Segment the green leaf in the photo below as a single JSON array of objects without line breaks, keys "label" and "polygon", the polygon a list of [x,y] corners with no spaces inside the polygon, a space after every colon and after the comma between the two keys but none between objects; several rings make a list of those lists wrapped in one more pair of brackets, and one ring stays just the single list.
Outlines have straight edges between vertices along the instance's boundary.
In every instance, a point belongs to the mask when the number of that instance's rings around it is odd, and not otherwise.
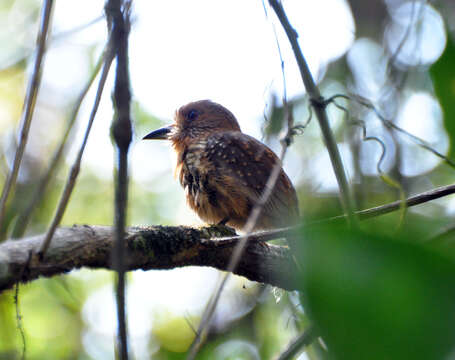
[{"label": "green leaf", "polygon": [[302,241],[302,275],[304,308],[318,329],[333,359],[444,359],[455,350],[454,336],[455,332],[455,265],[453,261],[430,249],[417,244],[415,239],[407,241],[350,231],[342,226],[326,228],[305,230]]},{"label": "green leaf", "polygon": [[430,72],[434,87],[435,93],[441,105],[444,118],[444,124],[450,139],[450,148],[448,156],[453,159],[455,155],[455,74],[455,45],[453,40],[448,36],[447,44],[444,52],[437,62],[431,67]]}]

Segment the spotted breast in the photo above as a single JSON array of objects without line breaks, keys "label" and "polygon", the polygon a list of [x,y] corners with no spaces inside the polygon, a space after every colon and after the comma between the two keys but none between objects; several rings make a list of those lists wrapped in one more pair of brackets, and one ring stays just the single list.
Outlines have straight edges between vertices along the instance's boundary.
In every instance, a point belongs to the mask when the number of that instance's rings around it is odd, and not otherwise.
[{"label": "spotted breast", "polygon": [[191,144],[182,155],[178,169],[180,182],[186,192],[188,204],[199,216],[203,220],[209,223],[224,223],[238,229],[243,228],[252,209],[259,199],[266,186],[268,178],[274,166],[280,166],[280,174],[270,197],[264,206],[261,214],[255,226],[255,230],[275,228],[294,224],[298,217],[298,206],[296,193],[289,179],[281,167],[281,163],[278,157],[266,146],[255,139],[238,131],[227,131],[215,133],[207,137],[202,141]]}]

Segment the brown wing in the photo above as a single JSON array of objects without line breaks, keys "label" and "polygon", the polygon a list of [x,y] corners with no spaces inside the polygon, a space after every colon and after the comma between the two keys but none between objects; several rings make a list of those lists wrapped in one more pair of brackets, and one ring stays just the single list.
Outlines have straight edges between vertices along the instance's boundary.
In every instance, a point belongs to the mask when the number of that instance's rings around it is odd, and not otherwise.
[{"label": "brown wing", "polygon": [[[211,217],[220,221],[227,218],[227,224],[237,228],[243,227],[252,209],[259,199],[264,189],[274,166],[280,166],[280,174],[270,197],[264,206],[262,212],[255,229],[264,229],[290,225],[296,222],[298,215],[298,206],[295,190],[286,174],[281,167],[280,161],[276,155],[266,146],[252,137],[239,132],[224,132],[212,135],[206,140],[204,155],[200,157],[199,168],[207,169],[198,175],[201,188],[207,196],[204,201],[208,201],[206,221]],[[198,214],[204,219],[203,214]]]}]

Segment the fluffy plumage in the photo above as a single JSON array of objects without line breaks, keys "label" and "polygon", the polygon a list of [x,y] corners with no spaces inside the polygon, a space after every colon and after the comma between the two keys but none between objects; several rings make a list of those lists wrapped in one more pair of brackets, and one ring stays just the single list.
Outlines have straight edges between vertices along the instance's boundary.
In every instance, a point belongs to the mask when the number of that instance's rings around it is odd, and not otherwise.
[{"label": "fluffy plumage", "polygon": [[269,176],[275,166],[280,166],[280,174],[270,197],[266,203],[254,229],[269,229],[294,224],[298,217],[298,204],[295,190],[281,166],[280,160],[268,147],[252,137],[242,133],[234,115],[224,107],[208,100],[202,100],[182,106],[176,113],[174,125],[154,131],[145,137],[145,139],[169,139],[177,153],[176,175],[185,190],[189,206],[207,223],[224,223],[237,229],[243,228],[252,209],[264,190]]}]

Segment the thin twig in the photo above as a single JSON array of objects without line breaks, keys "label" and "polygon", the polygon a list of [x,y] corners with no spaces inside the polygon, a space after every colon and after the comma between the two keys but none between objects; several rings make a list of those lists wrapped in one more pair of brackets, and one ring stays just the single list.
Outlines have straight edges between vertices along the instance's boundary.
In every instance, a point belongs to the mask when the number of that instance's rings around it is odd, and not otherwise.
[{"label": "thin twig", "polygon": [[[51,245],[52,250],[46,263],[40,262],[36,258],[30,259],[30,254],[35,254],[45,235],[40,235],[15,241],[6,241],[0,245],[0,254],[3,268],[7,270],[0,277],[0,292],[13,287],[18,281],[25,282],[31,281],[41,276],[51,276],[65,273],[84,266],[94,268],[112,268],[110,257],[114,241],[113,228],[97,226],[75,225],[69,228],[58,228],[55,236],[57,241]],[[229,228],[221,227],[192,228],[181,226],[174,227],[156,226],[143,228],[135,227],[127,228],[127,246],[129,250],[128,270],[170,269],[183,266],[211,266],[222,270],[226,270],[234,248],[244,236],[223,236]],[[272,245],[264,246],[259,242],[286,237],[291,232],[316,224],[328,224],[347,219],[346,215],[321,220],[294,228],[287,228],[250,234],[247,249],[235,273],[256,281],[291,290],[299,289],[299,284],[294,284],[292,276],[295,272],[290,253],[286,247]],[[455,184],[418,194],[405,200],[408,207],[428,202],[455,193]],[[361,220],[378,216],[398,210],[402,202],[396,201],[391,203],[357,212]]]},{"label": "thin twig", "polygon": [[434,149],[428,142],[414,135],[403,129],[394,123],[390,120],[385,118],[381,113],[369,100],[362,97],[356,94],[352,94],[352,96],[347,95],[343,94],[338,94],[333,96],[325,101],[327,104],[333,101],[338,98],[343,98],[349,100],[354,101],[368,109],[372,110],[380,121],[387,127],[409,137],[416,144],[426,150],[432,153],[436,156],[442,159],[449,165],[453,168],[455,168],[455,161],[454,161],[443,154]]},{"label": "thin twig", "polygon": [[305,347],[311,344],[318,336],[314,328],[310,325],[305,331],[300,334],[294,339],[291,342],[287,347],[275,360],[286,360],[291,359],[301,351]]},{"label": "thin twig", "polygon": [[[26,208],[20,215],[17,220],[12,234],[12,238],[20,238],[25,232],[33,212],[38,204],[45,195],[47,187],[52,179],[59,164],[60,160],[65,152],[68,138],[75,123],[82,103],[99,72],[103,63],[104,59],[103,55],[101,55],[98,60],[89,79],[76,100],[68,122],[67,127],[59,146],[54,155],[45,174],[41,179],[30,202]],[[104,55],[105,50],[103,52]]]},{"label": "thin twig", "polygon": [[[348,121],[360,127],[362,131],[362,141],[366,142],[369,141],[373,141],[380,145],[381,149],[381,154],[379,160],[376,164],[376,169],[382,181],[388,185],[394,188],[399,192],[401,200],[405,200],[405,193],[400,183],[392,178],[382,171],[382,164],[385,158],[386,154],[386,147],[383,141],[379,137],[375,136],[367,135],[367,130],[366,125],[364,120],[360,119],[352,119],[348,109],[339,104],[333,99],[330,99],[326,101],[329,103],[333,103],[336,107],[345,112]],[[400,219],[398,223],[398,227],[402,224],[406,213],[406,208],[403,202],[403,205]]]},{"label": "thin twig", "polygon": [[[320,121],[320,125],[331,157],[334,170],[340,185],[341,201],[351,223],[353,222],[353,201],[349,193],[349,189],[339,153],[328,123],[328,119],[325,110],[325,105],[321,106],[321,96],[318,89],[315,84],[305,60],[297,42],[297,35],[295,31],[289,23],[281,5],[273,1],[268,1],[274,9],[287,33],[295,53],[298,64],[301,71],[303,82],[309,94],[316,112]],[[198,331],[186,359],[190,360],[194,359],[201,345],[201,341],[207,332],[217,304],[222,291],[229,277],[229,273],[235,268],[247,243],[249,235],[254,227],[265,203],[266,203],[272,192],[280,172],[280,164],[277,164],[272,171],[268,179],[266,187],[261,197],[254,207],[243,230],[247,235],[239,242],[234,251],[228,270],[229,272],[225,274],[215,292],[204,311]],[[293,126],[292,114],[287,109],[287,103],[285,102],[285,111],[287,116],[288,126],[288,132],[286,137],[282,144],[282,152],[280,158],[282,162],[284,157],[292,136]],[[281,65],[283,71],[283,62]]]},{"label": "thin twig", "polygon": [[[222,292],[231,274],[235,270],[246,247],[250,236],[262,211],[264,206],[270,197],[280,174],[282,162],[291,143],[294,132],[294,121],[292,111],[288,104],[287,97],[284,63],[278,38],[274,27],[275,37],[279,56],[283,82],[283,99],[284,115],[287,122],[287,132],[281,142],[282,148],[280,156],[280,162],[275,165],[268,179],[264,190],[249,216],[245,226],[242,230],[246,235],[240,239],[232,255],[227,270],[211,298],[205,309],[195,338],[186,359],[190,360],[194,359],[202,344],[202,340],[207,332]],[[263,2],[266,17],[268,13]]]},{"label": "thin twig", "polygon": [[26,342],[25,331],[23,326],[22,317],[20,313],[19,294],[19,285],[20,287],[19,281],[22,281],[26,272],[30,264],[33,252],[29,250],[26,262],[21,266],[19,278],[15,285],[14,303],[15,303],[17,327],[21,336],[22,344],[22,355],[21,360],[25,360],[26,356]]},{"label": "thin twig", "polygon": [[18,281],[15,285],[14,300],[16,312],[16,317],[17,327],[19,331],[21,337],[22,345],[22,354],[21,359],[24,360],[26,357],[26,342],[25,333],[22,322],[22,317],[20,313],[19,296],[19,283]]},{"label": "thin twig", "polygon": [[112,38],[110,35],[103,58],[103,66],[94,102],[82,143],[76,158],[72,166],[64,188],[55,214],[39,252],[41,258],[43,258],[52,239],[52,237],[62,218],[78,176],[83,155],[88,139],[99,105],[106,80],[114,57],[114,53],[112,47]]},{"label": "thin twig", "polygon": [[364,120],[360,119],[356,119],[352,118],[349,110],[343,106],[339,104],[334,100],[329,101],[334,104],[338,109],[342,110],[345,114],[348,122],[360,127],[362,136],[362,141],[366,142],[370,141],[374,141],[380,146],[381,150],[381,154],[379,159],[376,165],[376,170],[381,176],[385,174],[382,169],[382,165],[385,159],[386,153],[386,147],[383,141],[377,136],[367,135],[367,130],[366,125]]},{"label": "thin twig", "polygon": [[0,233],[5,234],[6,230],[2,228],[6,213],[6,206],[10,193],[16,182],[21,162],[24,154],[36,101],[42,74],[42,65],[46,48],[46,42],[48,35],[49,27],[54,1],[52,0],[45,0],[43,4],[41,18],[37,40],[37,44],[36,55],[34,63],[32,75],[27,89],[21,121],[20,140],[15,156],[12,168],[9,173],[0,198]]},{"label": "thin twig", "polygon": [[55,34],[51,39],[51,41],[58,41],[62,39],[73,35],[90,27],[104,19],[104,15],[101,15],[85,23],[70,29]]},{"label": "thin twig", "polygon": [[[453,184],[433,189],[410,197],[403,201],[399,200],[386,204],[362,210],[355,213],[359,220],[365,220],[393,212],[403,207],[411,207],[450,195],[455,194],[455,184]],[[339,221],[344,221],[348,217],[345,215],[341,215],[333,217],[319,220],[298,226],[299,227],[289,227],[278,229],[276,229],[248,235],[249,241],[256,242],[263,242],[279,238],[284,238],[295,232],[296,229],[300,228],[302,229],[313,225],[317,225]],[[244,236],[226,237],[220,238],[215,240],[222,241],[229,241],[235,239],[241,240],[247,236],[243,235]]]},{"label": "thin twig", "polygon": [[[268,179],[264,190],[260,198],[254,206],[247,220],[246,224],[242,230],[246,235],[241,239],[235,247],[226,272],[217,287],[204,310],[203,315],[194,340],[190,349],[187,359],[190,360],[194,359],[201,346],[203,338],[208,330],[221,294],[231,274],[235,270],[246,247],[250,236],[264,207],[272,193],[281,171],[281,166],[288,147],[291,143],[292,138],[294,134],[292,109],[289,109],[287,98],[285,73],[284,68],[284,64],[278,39],[275,31],[276,42],[280,59],[280,63],[283,81],[283,97],[284,115],[287,121],[287,132],[282,142],[282,150],[280,156],[280,161],[274,167]],[[265,12],[267,17],[267,12],[264,5]]]},{"label": "thin twig", "polygon": [[[50,37],[47,42],[49,44],[53,44],[66,38],[71,36],[92,26],[98,22],[104,19],[104,15],[96,18],[84,24],[80,25],[68,30],[63,31],[59,33],[56,33],[51,36]],[[24,50],[24,51],[19,58],[15,58],[8,61],[3,61],[0,65],[0,71],[4,71],[16,67],[21,66],[21,64],[26,62],[26,60],[30,57],[31,51]]]},{"label": "thin twig", "polygon": [[305,87],[316,113],[324,140],[327,148],[340,190],[340,198],[344,211],[347,215],[351,224],[355,221],[354,214],[354,202],[350,192],[347,179],[339,152],[332,132],[330,128],[323,98],[320,93],[313,79],[307,63],[301,50],[297,39],[298,35],[296,31],[292,26],[289,21],[282,5],[280,1],[276,0],[269,0],[269,4],[274,10],[287,35],[292,47],[301,75]]},{"label": "thin twig", "polygon": [[[204,338],[207,332],[212,319],[221,294],[229,278],[231,272],[234,272],[245,249],[248,243],[249,238],[257,222],[265,204],[271,195],[281,170],[281,161],[274,165],[274,167],[268,179],[264,190],[259,199],[254,206],[247,220],[246,224],[242,230],[246,235],[240,238],[232,254],[226,271],[204,310],[200,324],[194,340],[187,356],[187,360],[193,360],[197,354]],[[287,148],[286,142],[284,144],[280,159],[284,158]]]},{"label": "thin twig", "polygon": [[125,262],[125,236],[126,214],[128,194],[128,152],[132,137],[132,126],[130,116],[130,103],[131,99],[128,63],[128,39],[130,27],[130,1],[110,0],[106,6],[106,14],[112,26],[112,31],[115,47],[117,65],[113,101],[115,112],[112,126],[112,130],[118,157],[118,169],[116,174],[115,193],[115,245],[113,255],[113,262],[114,268],[117,272],[116,293],[118,328],[118,353],[121,360],[128,360],[128,347],[125,293],[126,282],[125,273],[126,269]]},{"label": "thin twig", "polygon": [[292,110],[288,107],[286,92],[286,84],[284,68],[284,62],[282,58],[280,47],[276,37],[282,73],[284,90],[283,101],[285,117],[287,121],[287,132],[282,142],[282,150],[280,156],[280,161],[274,166],[268,179],[264,190],[256,204],[254,206],[247,220],[246,224],[242,230],[246,235],[241,238],[234,250],[227,269],[213,295],[210,299],[205,309],[196,335],[187,357],[188,360],[194,359],[202,344],[202,340],[207,332],[215,311],[218,302],[222,292],[231,274],[235,270],[246,247],[250,236],[264,207],[272,193],[281,171],[281,166],[294,132]]},{"label": "thin twig", "polygon": [[453,168],[455,168],[455,162],[451,159],[446,156],[433,148],[429,143],[422,139],[410,133],[398,126],[390,120],[384,118],[380,118],[386,126],[409,137],[413,141],[419,146],[428,151],[432,153],[436,156],[445,161],[449,165]]},{"label": "thin twig", "polygon": [[398,210],[405,203],[406,207],[409,207],[417,205],[436,199],[455,193],[455,185],[449,185],[430,190],[426,192],[407,198],[404,202],[400,200],[387,204],[364,210],[358,212],[359,218],[362,220],[367,219],[392,212]]},{"label": "thin twig", "polygon": [[[387,73],[389,73],[390,66],[395,63],[396,59],[397,59],[410,35],[412,28],[414,25],[415,10],[416,4],[418,0],[413,0],[411,6],[411,12],[410,21],[403,36],[395,50],[387,63]],[[420,9],[420,15],[416,18],[419,18],[423,11],[424,7],[425,6],[421,6]]]},{"label": "thin twig", "polygon": [[[276,28],[273,22],[272,24],[272,28],[274,35],[276,45],[280,61],[280,65],[283,85],[283,107],[285,115],[285,118],[292,121],[293,120],[291,116],[289,116],[289,105],[287,99],[287,89],[285,71],[285,65],[281,50],[281,48],[276,29]],[[265,0],[262,0],[262,3],[266,18],[268,18],[268,13],[267,8],[265,4]],[[288,121],[288,129],[292,127],[292,123],[291,125]]]}]

